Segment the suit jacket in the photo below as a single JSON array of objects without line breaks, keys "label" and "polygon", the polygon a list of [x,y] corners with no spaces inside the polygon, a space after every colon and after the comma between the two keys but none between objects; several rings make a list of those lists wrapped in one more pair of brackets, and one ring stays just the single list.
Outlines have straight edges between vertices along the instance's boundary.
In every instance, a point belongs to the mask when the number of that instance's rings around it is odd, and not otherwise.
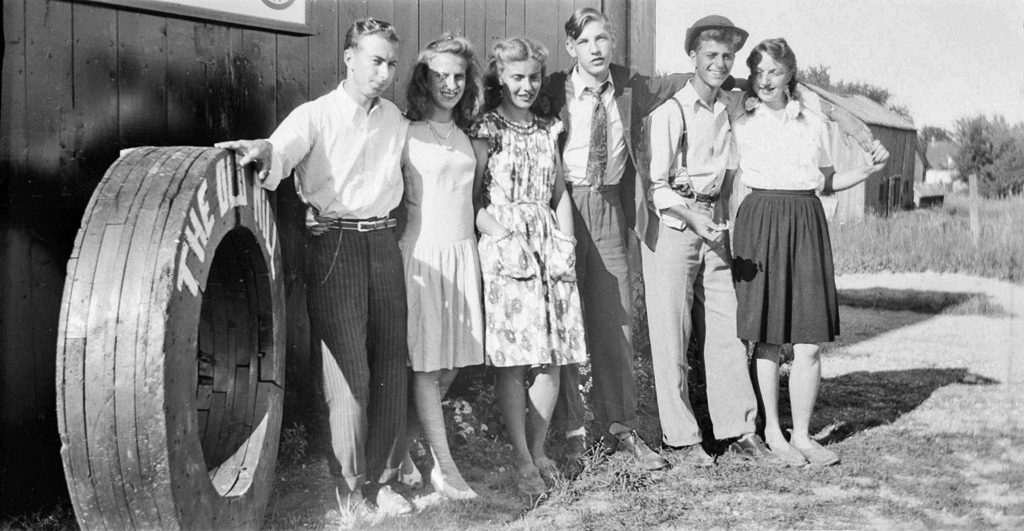
[{"label": "suit jacket", "polygon": [[[647,165],[638,158],[646,141],[646,133],[643,126],[644,118],[683,87],[694,74],[671,74],[667,76],[656,78],[639,74],[624,66],[611,64],[610,71],[614,87],[614,97],[623,126],[628,158],[620,187],[621,201],[627,224],[643,238],[647,228],[649,216],[647,205]],[[572,69],[568,71],[552,73],[546,80],[533,110],[538,115],[559,117],[565,125],[559,140],[559,149],[564,148],[570,122],[566,105],[566,84]]]}]

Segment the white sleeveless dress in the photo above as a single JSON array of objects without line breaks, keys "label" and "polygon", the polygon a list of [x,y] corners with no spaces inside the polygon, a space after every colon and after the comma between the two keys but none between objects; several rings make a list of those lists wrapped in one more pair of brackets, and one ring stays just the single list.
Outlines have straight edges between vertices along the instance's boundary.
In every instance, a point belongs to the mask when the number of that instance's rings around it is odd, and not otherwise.
[{"label": "white sleeveless dress", "polygon": [[[425,372],[480,364],[484,361],[483,338],[482,282],[475,232],[472,191],[476,161],[469,138],[456,126],[445,143],[451,143],[450,149],[443,146],[424,120],[410,124],[402,162],[405,190],[403,201],[407,214],[407,222],[399,242],[404,261],[408,307],[408,340],[410,364],[413,370]],[[434,124],[437,131],[447,130],[448,124]]]}]

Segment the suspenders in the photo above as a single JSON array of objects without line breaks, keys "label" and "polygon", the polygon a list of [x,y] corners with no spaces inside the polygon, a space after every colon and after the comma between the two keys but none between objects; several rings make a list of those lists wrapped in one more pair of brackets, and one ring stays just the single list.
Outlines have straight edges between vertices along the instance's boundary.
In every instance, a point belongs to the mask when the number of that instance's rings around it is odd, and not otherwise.
[{"label": "suspenders", "polygon": [[[688,134],[684,110],[682,105],[676,97],[671,98],[678,108],[683,125],[682,131],[677,148],[677,156],[679,157],[676,171],[668,178],[669,186],[678,193],[692,193],[692,186],[686,173],[687,164],[688,139],[687,141]],[[687,177],[683,182],[677,182],[676,179],[681,174]]]}]

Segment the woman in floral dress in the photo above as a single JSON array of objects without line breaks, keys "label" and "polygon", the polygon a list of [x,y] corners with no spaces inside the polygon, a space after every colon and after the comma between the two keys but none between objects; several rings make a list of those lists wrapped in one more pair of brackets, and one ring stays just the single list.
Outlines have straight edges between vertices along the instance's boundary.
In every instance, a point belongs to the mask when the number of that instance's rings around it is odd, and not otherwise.
[{"label": "woman in floral dress", "polygon": [[535,496],[545,491],[543,476],[550,479],[558,474],[556,465],[544,452],[547,430],[558,394],[560,365],[584,362],[586,355],[579,298],[575,278],[575,262],[572,211],[560,169],[556,140],[562,124],[556,119],[540,118],[529,111],[540,90],[547,52],[543,46],[527,38],[512,38],[494,44],[487,77],[488,91],[501,102],[484,115],[472,132],[478,160],[479,206],[476,225],[482,234],[479,246],[484,283],[485,353],[487,362],[498,368],[497,393],[504,420],[512,442],[520,489]]}]

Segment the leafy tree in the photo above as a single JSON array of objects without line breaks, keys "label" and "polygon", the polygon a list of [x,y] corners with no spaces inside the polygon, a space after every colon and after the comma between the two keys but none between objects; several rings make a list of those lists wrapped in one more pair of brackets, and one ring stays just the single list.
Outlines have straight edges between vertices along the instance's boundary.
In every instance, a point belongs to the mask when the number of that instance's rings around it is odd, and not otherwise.
[{"label": "leafy tree", "polygon": [[816,65],[798,70],[798,80],[818,86],[830,91],[845,95],[858,94],[865,96],[880,105],[912,122],[913,120],[907,107],[896,102],[894,96],[888,89],[864,81],[849,82],[838,80],[832,80],[828,65]]},{"label": "leafy tree", "polygon": [[971,174],[977,175],[979,192],[983,197],[1003,197],[1024,193],[1024,123],[1010,126],[1003,115],[986,116],[980,114],[974,117],[962,118],[956,121],[953,136],[959,148],[956,160],[961,175],[965,177]]}]

